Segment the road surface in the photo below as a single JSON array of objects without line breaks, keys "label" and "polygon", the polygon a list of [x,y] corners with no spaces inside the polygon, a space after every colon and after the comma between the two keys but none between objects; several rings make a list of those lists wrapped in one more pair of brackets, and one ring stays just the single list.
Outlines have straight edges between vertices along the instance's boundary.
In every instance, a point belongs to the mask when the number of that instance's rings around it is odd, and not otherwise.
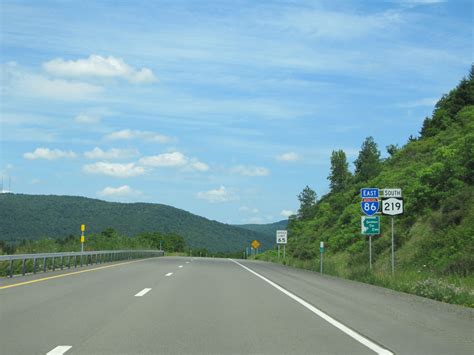
[{"label": "road surface", "polygon": [[64,271],[0,280],[0,354],[22,354],[284,354],[472,354],[474,349],[473,338],[473,309],[449,305],[369,285],[320,275],[312,272],[259,261],[177,257],[164,257],[110,264],[69,271]]}]

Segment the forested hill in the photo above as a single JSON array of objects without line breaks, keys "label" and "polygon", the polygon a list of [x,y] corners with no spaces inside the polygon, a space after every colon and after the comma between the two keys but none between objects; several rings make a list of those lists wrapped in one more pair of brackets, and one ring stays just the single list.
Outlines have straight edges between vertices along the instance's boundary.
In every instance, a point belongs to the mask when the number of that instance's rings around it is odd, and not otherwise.
[{"label": "forested hill", "polygon": [[275,239],[276,237],[276,231],[279,230],[284,230],[286,229],[288,224],[288,220],[282,220],[277,222],[269,224],[251,224],[235,225],[238,227],[265,234],[266,235],[271,238]]},{"label": "forested hill", "polygon": [[[396,276],[407,275],[407,280],[419,280],[420,284],[407,282],[407,288],[416,287],[415,293],[431,292],[427,285],[436,284],[443,278],[447,278],[456,284],[469,278],[471,286],[474,266],[474,66],[468,76],[461,80],[458,86],[438,101],[431,117],[426,118],[417,137],[410,137],[403,147],[393,145],[387,146],[388,158],[381,160],[381,154],[375,138],[369,137],[363,143],[358,157],[354,163],[355,171],[351,174],[344,150],[334,151],[331,157],[331,169],[328,173],[330,192],[321,198],[317,198],[315,191],[307,186],[299,196],[300,208],[297,215],[289,219],[289,254],[297,265],[319,269],[319,241],[326,241],[325,269],[328,273],[385,285],[397,280],[400,284],[391,286],[404,289],[403,280],[390,278],[390,252],[391,248],[390,217],[381,215],[382,234],[373,241],[373,253],[374,267],[371,273],[368,267],[368,242],[361,232],[361,222],[360,189],[365,187],[388,188],[402,188],[404,201],[404,214],[395,218]],[[448,291],[456,294],[456,287]]]},{"label": "forested hill", "polygon": [[0,239],[9,242],[13,242],[25,239],[37,239],[45,237],[60,238],[80,234],[80,225],[84,223],[87,227],[87,233],[92,234],[99,233],[110,227],[122,234],[132,236],[145,232],[176,233],[184,237],[187,245],[193,248],[206,249],[213,252],[218,251],[227,252],[243,250],[256,238],[261,242],[264,249],[272,246],[274,240],[267,235],[246,229],[213,221],[167,205],[144,203],[116,203],[81,197],[66,196],[9,194],[0,194]]}]

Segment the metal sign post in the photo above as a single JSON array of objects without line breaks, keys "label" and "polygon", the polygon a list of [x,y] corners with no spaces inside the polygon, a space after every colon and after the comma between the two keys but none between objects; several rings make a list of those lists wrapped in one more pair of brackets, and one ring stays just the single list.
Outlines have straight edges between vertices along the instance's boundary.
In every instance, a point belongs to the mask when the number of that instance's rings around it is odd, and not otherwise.
[{"label": "metal sign post", "polygon": [[404,206],[402,196],[402,190],[399,188],[383,188],[382,210],[382,214],[391,216],[391,265],[392,275],[395,271],[395,250],[394,227],[394,220],[393,216],[403,214],[404,210]]},{"label": "metal sign post", "polygon": [[369,267],[371,271],[372,269],[372,235],[369,235]]},{"label": "metal sign post", "polygon": [[394,219],[395,218],[391,217],[391,254],[391,258],[392,274],[394,274],[395,268],[395,259],[394,240]]}]

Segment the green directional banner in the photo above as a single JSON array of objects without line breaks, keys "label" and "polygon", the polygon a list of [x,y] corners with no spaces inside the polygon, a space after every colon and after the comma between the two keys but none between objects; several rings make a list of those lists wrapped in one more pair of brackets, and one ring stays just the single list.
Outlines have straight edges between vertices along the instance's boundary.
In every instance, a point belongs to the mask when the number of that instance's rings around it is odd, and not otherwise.
[{"label": "green directional banner", "polygon": [[361,233],[365,235],[375,235],[380,234],[380,217],[378,216],[361,216]]}]

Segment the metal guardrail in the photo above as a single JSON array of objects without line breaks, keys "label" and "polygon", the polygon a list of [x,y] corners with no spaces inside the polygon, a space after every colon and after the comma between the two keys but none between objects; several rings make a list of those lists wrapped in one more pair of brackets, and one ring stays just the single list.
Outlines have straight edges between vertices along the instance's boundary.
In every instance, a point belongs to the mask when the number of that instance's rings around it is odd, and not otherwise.
[{"label": "metal guardrail", "polygon": [[[49,269],[53,271],[57,268],[63,270],[65,266],[69,269],[72,267],[76,268],[84,265],[101,264],[107,262],[130,259],[146,258],[151,257],[164,256],[164,250],[106,250],[104,251],[70,252],[52,253],[25,254],[5,255],[0,255],[0,262],[9,262],[8,273],[8,277],[13,277],[14,269],[14,262],[21,259],[21,274],[25,275],[30,268],[34,275],[40,265],[44,273]],[[27,260],[32,260],[32,265],[27,264]]]}]

